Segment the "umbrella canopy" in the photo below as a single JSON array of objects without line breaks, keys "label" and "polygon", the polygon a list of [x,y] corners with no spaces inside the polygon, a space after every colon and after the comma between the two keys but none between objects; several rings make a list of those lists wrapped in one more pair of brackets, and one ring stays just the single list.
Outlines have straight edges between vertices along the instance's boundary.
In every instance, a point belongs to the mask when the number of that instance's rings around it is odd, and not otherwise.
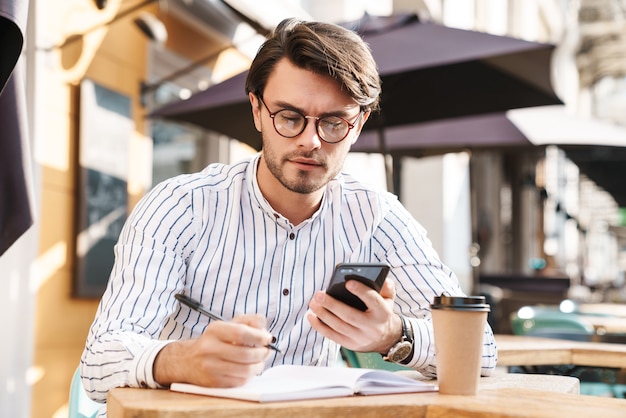
[{"label": "umbrella canopy", "polygon": [[383,88],[380,114],[369,121],[370,129],[379,126],[387,127],[411,123],[501,111],[518,108],[562,103],[551,88],[551,59],[554,45],[524,41],[514,38],[452,28],[428,22],[420,22],[415,15],[405,15],[385,17],[372,17],[367,15],[353,24],[345,24],[362,35],[371,48],[383,81]]},{"label": "umbrella canopy", "polygon": [[[447,119],[443,119],[421,123],[401,125],[387,128],[384,133],[386,153],[399,156],[409,156],[420,157],[474,149],[495,149],[530,146],[532,144],[520,129],[506,117],[505,112],[478,115]],[[379,132],[371,130],[362,132],[356,143],[352,146],[351,151],[372,153],[380,150]]]},{"label": "umbrella canopy", "polygon": [[[567,112],[563,105],[551,105],[509,110],[505,112],[498,112],[389,127],[385,131],[386,151],[392,154],[414,156],[434,155],[473,149],[502,149],[546,145],[558,145],[563,147],[590,146],[626,147],[626,127],[590,118],[582,118]],[[378,132],[373,131],[362,132],[357,142],[352,147],[352,151],[361,152],[377,152],[379,148]]]},{"label": "umbrella canopy", "polygon": [[[516,150],[547,145],[556,145],[563,149],[571,160],[576,163],[580,170],[613,196],[620,206],[626,207],[626,191],[621,180],[626,176],[626,127],[594,119],[578,117],[567,112],[563,105],[525,108],[495,113],[439,120],[388,128],[385,132],[385,143],[387,152],[392,155],[419,157],[466,150]],[[352,147],[352,151],[361,152],[379,152],[379,138],[377,132],[371,131],[362,133],[358,140]]]},{"label": "umbrella canopy", "polygon": [[152,112],[149,116],[159,118],[159,117],[179,122],[187,122],[228,136],[246,143],[257,150],[261,150],[261,138],[253,123],[251,107],[248,97],[245,92],[246,71],[211,87],[184,100],[166,105]]},{"label": "umbrella canopy", "polygon": [[[554,46],[472,31],[455,29],[432,23],[418,21],[416,15],[401,15],[386,17],[366,17],[344,25],[358,31],[370,46],[378,66],[383,84],[380,113],[372,116],[365,126],[365,130],[386,128],[391,126],[500,111],[517,108],[561,103],[550,86],[550,62]],[[151,113],[150,117],[160,117],[181,122],[189,122],[245,142],[259,150],[261,145],[260,136],[253,125],[250,107],[244,88],[246,72],[194,95],[186,100],[167,105]]]}]

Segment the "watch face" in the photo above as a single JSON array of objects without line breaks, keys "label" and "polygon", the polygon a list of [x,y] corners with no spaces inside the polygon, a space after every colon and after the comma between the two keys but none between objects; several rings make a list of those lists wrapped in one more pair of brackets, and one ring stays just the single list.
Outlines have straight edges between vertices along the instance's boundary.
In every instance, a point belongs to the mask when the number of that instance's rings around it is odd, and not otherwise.
[{"label": "watch face", "polygon": [[406,341],[401,343],[396,346],[394,351],[390,357],[391,361],[398,362],[404,360],[408,357],[411,352],[412,348],[412,344]]}]

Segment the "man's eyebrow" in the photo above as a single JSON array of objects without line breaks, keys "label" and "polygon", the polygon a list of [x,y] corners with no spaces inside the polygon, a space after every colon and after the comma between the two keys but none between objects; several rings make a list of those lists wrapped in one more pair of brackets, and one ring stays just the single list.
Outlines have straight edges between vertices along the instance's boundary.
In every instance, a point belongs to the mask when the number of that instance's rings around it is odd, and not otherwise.
[{"label": "man's eyebrow", "polygon": [[307,113],[303,109],[284,101],[277,101],[272,105],[279,108],[279,109],[275,111],[282,110],[292,110],[297,111],[303,114],[303,115]]},{"label": "man's eyebrow", "polygon": [[276,112],[282,110],[291,110],[299,112],[303,115],[310,116],[315,116],[320,118],[332,116],[336,116],[344,118],[351,116],[347,111],[343,110],[339,110],[326,112],[316,115],[310,115],[303,109],[287,102],[281,101],[276,101],[273,105],[279,108],[271,111]]}]

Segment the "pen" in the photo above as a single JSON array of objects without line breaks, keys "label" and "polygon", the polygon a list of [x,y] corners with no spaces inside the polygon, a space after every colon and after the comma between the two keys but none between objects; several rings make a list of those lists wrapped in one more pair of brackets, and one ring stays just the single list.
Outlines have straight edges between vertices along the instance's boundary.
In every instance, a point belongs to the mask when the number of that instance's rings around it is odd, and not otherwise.
[{"label": "pen", "polygon": [[[185,295],[181,294],[175,294],[175,298],[179,300],[180,302],[193,309],[201,313],[214,320],[221,321],[226,321],[223,317],[211,312],[205,308],[197,301]],[[269,344],[265,347],[267,347],[280,353],[281,351],[275,345]]]}]

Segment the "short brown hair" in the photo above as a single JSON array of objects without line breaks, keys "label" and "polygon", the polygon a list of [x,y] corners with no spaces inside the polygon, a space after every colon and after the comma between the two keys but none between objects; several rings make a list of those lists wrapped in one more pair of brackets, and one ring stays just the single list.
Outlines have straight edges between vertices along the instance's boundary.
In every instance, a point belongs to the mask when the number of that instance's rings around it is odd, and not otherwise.
[{"label": "short brown hair", "polygon": [[285,57],[298,67],[323,75],[328,75],[337,80],[341,86],[359,105],[362,111],[378,111],[381,88],[381,83],[377,68],[369,47],[356,33],[335,24],[316,22],[307,22],[294,19],[285,19],[276,28],[262,45],[252,63],[246,81],[246,93],[252,92],[262,97],[267,81],[277,62]]}]

